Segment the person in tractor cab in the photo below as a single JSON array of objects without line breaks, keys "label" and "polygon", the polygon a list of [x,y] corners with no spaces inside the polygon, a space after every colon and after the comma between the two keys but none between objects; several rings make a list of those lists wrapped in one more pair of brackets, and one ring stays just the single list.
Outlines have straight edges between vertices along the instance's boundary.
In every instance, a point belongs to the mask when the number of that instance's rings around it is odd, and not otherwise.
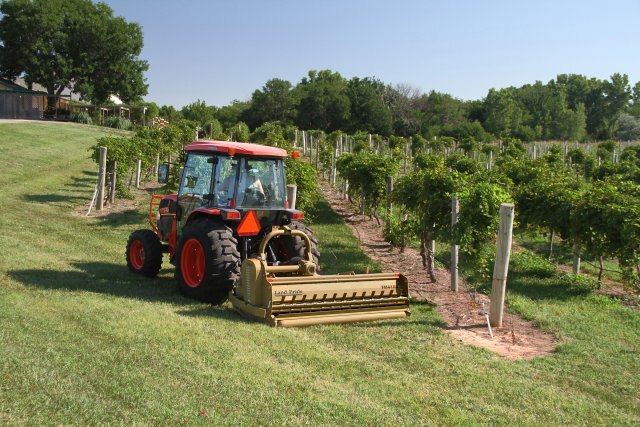
[{"label": "person in tractor cab", "polygon": [[258,169],[250,169],[248,174],[250,183],[245,190],[245,199],[243,203],[245,206],[258,205],[262,205],[264,201],[265,197],[264,189],[260,180],[258,176]]}]

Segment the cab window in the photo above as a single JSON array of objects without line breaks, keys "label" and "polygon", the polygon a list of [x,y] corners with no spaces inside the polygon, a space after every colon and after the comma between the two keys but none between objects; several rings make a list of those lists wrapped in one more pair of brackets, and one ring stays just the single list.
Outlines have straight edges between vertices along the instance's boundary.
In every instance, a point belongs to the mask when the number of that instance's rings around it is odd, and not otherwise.
[{"label": "cab window", "polygon": [[189,153],[187,161],[184,167],[181,185],[179,191],[179,199],[189,198],[191,202],[202,205],[206,204],[208,196],[211,191],[211,179],[213,171],[212,155],[193,153]]},{"label": "cab window", "polygon": [[231,204],[235,197],[235,187],[239,161],[235,158],[218,156],[218,158],[215,175],[214,200],[214,206],[221,207],[232,207]]},{"label": "cab window", "polygon": [[249,158],[241,158],[239,166],[239,178],[237,191],[238,195],[237,197],[238,207],[257,208],[284,208],[286,199],[283,161],[279,159],[275,160],[266,160],[264,159],[256,160]]}]

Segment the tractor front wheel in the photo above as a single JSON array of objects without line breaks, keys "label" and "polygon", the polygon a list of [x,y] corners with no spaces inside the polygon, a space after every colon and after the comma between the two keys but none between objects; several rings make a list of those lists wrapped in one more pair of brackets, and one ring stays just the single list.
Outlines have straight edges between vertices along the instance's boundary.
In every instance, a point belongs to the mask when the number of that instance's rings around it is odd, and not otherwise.
[{"label": "tractor front wheel", "polygon": [[193,221],[186,226],[177,246],[176,255],[176,278],[181,292],[186,296],[214,304],[220,304],[226,301],[228,295],[239,275],[240,269],[240,257],[237,240],[233,235],[232,230],[223,224],[208,218],[201,218]]},{"label": "tractor front wheel", "polygon": [[131,272],[148,277],[156,277],[161,267],[163,254],[162,245],[157,235],[151,230],[145,229],[135,231],[131,234],[127,244],[126,254],[127,266]]}]

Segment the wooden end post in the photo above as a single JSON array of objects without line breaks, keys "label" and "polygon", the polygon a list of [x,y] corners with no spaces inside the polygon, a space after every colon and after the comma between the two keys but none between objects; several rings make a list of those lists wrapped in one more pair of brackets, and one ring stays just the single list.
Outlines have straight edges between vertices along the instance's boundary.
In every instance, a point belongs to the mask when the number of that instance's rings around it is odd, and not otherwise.
[{"label": "wooden end post", "polygon": [[335,187],[336,183],[337,163],[337,149],[334,149],[333,153],[332,154],[332,168],[330,178],[330,185]]},{"label": "wooden end post", "polygon": [[287,185],[287,199],[289,203],[289,208],[292,209],[296,209],[297,195],[297,185]]},{"label": "wooden end post", "polygon": [[507,277],[510,255],[512,240],[512,232],[514,216],[514,204],[502,204],[500,208],[500,221],[496,249],[496,255],[493,276],[490,307],[490,324],[494,327],[502,327]]},{"label": "wooden end post", "polygon": [[141,160],[137,160],[136,165],[136,188],[139,188],[140,186],[141,167]]},{"label": "wooden end post", "polygon": [[572,250],[573,254],[573,274],[580,274],[581,262],[581,258],[580,249],[579,245],[574,243]]},{"label": "wooden end post", "polygon": [[[456,243],[454,238],[451,245],[451,264],[450,268],[451,276],[451,290],[458,293],[458,251],[459,247]],[[451,200],[452,198],[452,226],[454,226],[458,223],[459,203],[457,198],[455,194],[453,194]]]},{"label": "wooden end post", "polygon": [[102,211],[104,207],[104,195],[106,175],[106,170],[107,148],[105,147],[99,147],[99,164],[98,179],[97,210]]},{"label": "wooden end post", "polygon": [[109,201],[112,206],[115,202],[116,194],[117,171],[117,161],[114,161],[112,173],[111,187],[110,190],[110,199]]},{"label": "wooden end post", "polygon": [[391,195],[393,191],[394,185],[393,180],[393,176],[391,175],[387,175],[387,208],[389,212],[392,210],[392,206]]},{"label": "wooden end post", "polygon": [[303,157],[306,153],[306,133],[303,129],[302,134],[302,151]]}]

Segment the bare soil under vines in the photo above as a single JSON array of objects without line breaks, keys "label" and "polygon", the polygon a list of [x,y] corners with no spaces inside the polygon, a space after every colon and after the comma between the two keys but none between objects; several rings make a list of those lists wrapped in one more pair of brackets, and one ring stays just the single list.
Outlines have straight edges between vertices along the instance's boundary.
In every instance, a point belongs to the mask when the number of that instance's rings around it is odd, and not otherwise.
[{"label": "bare soil under vines", "polygon": [[321,182],[322,193],[332,207],[344,220],[359,240],[365,253],[373,260],[379,263],[384,271],[400,272],[408,278],[411,296],[418,300],[427,302],[434,305],[446,324],[444,328],[451,336],[467,344],[487,349],[509,359],[526,359],[550,354],[560,341],[551,334],[542,331],[531,321],[526,320],[517,315],[505,312],[502,328],[493,328],[493,339],[490,334],[482,307],[483,302],[489,310],[489,297],[480,293],[468,292],[462,282],[460,285],[461,291],[456,293],[450,290],[451,275],[448,270],[440,268],[436,269],[436,282],[432,282],[427,276],[418,250],[408,247],[401,253],[385,241],[382,235],[382,230],[375,219],[356,213],[349,201],[325,182]]}]

